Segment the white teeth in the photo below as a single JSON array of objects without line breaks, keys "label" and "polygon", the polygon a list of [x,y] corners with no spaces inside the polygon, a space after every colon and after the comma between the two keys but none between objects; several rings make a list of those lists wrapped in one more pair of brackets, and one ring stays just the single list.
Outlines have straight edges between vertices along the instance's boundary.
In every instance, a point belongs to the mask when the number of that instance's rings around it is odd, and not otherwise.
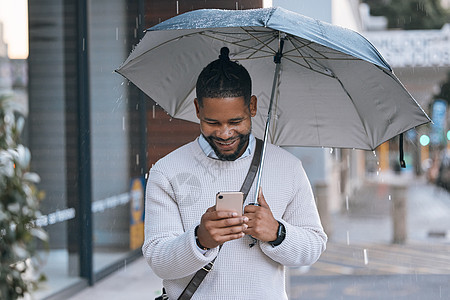
[{"label": "white teeth", "polygon": [[233,141],[229,143],[226,143],[218,142],[219,144],[227,146],[232,144],[235,142]]}]

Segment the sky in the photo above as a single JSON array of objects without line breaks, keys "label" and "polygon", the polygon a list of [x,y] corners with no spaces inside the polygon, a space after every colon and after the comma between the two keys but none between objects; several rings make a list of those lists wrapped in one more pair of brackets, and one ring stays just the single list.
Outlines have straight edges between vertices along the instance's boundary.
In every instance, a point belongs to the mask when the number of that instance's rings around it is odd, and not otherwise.
[{"label": "sky", "polygon": [[8,57],[16,59],[26,59],[28,56],[28,29],[27,6],[27,0],[0,0],[0,20],[3,24],[3,41],[8,44]]}]

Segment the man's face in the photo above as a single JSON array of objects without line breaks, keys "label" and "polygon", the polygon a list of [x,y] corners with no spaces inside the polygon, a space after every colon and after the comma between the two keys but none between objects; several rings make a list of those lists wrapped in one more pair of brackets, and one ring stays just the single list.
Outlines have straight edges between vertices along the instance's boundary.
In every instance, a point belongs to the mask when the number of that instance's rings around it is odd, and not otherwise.
[{"label": "man's face", "polygon": [[251,96],[250,106],[246,106],[243,97],[215,98],[203,98],[203,105],[200,106],[197,99],[194,100],[198,119],[199,117],[201,132],[214,150],[218,157],[225,160],[234,160],[241,156],[247,147],[249,135],[251,131],[251,117],[256,116],[256,106],[257,100],[255,96]]}]

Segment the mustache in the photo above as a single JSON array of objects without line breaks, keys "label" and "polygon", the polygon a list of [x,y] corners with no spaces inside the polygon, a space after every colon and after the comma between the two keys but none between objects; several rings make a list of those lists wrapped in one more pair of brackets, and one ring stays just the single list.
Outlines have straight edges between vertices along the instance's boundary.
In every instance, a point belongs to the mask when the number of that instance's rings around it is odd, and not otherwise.
[{"label": "mustache", "polygon": [[239,136],[228,138],[229,139],[224,139],[216,137],[210,136],[208,137],[209,139],[217,141],[226,143],[232,141],[233,141],[239,138],[240,136],[241,138],[241,135],[237,135]]}]

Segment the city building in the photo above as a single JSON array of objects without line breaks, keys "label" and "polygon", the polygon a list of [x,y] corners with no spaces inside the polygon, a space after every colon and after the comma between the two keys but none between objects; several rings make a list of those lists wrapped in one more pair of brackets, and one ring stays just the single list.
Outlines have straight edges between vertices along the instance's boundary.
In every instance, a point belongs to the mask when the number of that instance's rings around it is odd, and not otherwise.
[{"label": "city building", "polygon": [[262,7],[262,1],[249,0],[233,1],[170,1],[128,0],[109,1],[41,0],[28,2],[29,28],[28,86],[29,98],[28,136],[27,143],[32,153],[32,169],[42,177],[38,188],[46,194],[40,209],[44,215],[37,221],[50,235],[49,251],[42,251],[45,264],[43,270],[48,280],[35,295],[38,299],[64,299],[83,288],[96,282],[142,254],[140,248],[143,242],[143,218],[145,175],[153,162],[198,135],[198,126],[181,121],[170,120],[162,110],[114,71],[125,59],[143,35],[146,28],[182,12],[200,8],[213,8],[244,9]]}]

